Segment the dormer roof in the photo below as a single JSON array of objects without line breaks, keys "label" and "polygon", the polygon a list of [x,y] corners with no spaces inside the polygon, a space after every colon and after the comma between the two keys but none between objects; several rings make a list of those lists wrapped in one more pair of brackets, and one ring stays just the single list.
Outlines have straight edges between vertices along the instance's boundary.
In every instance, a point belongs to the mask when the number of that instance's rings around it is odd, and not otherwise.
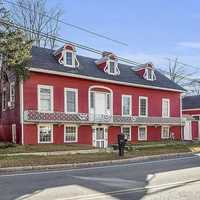
[{"label": "dormer roof", "polygon": [[79,67],[75,69],[70,68],[60,64],[54,55],[55,51],[49,49],[38,47],[32,47],[32,66],[29,70],[36,71],[46,73],[53,73],[63,75],[91,80],[97,80],[105,82],[109,82],[117,84],[121,84],[138,87],[144,87],[165,90],[171,90],[181,92],[186,91],[182,87],[172,81],[155,69],[156,81],[149,81],[137,75],[136,71],[133,71],[132,68],[133,66],[118,63],[118,67],[120,71],[120,75],[116,76],[112,76],[106,73],[97,67],[96,61],[98,61],[98,59],[78,55],[76,56],[79,63]]}]

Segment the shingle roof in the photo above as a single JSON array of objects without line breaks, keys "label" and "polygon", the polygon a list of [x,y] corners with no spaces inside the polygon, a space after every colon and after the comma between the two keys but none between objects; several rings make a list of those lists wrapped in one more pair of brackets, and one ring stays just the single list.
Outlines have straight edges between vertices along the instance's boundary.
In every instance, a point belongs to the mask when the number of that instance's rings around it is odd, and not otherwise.
[{"label": "shingle roof", "polygon": [[195,95],[197,96],[185,96],[182,101],[182,108],[185,109],[191,109],[200,108],[200,95]]},{"label": "shingle roof", "polygon": [[182,87],[170,80],[165,76],[159,72],[155,70],[156,80],[154,81],[149,81],[144,79],[140,77],[131,69],[133,66],[123,64],[119,63],[120,75],[118,76],[113,76],[103,72],[103,71],[99,69],[95,63],[96,59],[78,55],[77,56],[80,66],[76,69],[69,68],[59,64],[55,57],[53,55],[53,50],[48,49],[39,47],[33,47],[32,50],[32,68],[47,70],[53,70],[51,71],[70,73],[76,75],[81,75],[89,77],[98,78],[109,80],[111,80],[128,83],[135,84],[150,86],[158,87],[162,88],[180,90],[184,90]]}]

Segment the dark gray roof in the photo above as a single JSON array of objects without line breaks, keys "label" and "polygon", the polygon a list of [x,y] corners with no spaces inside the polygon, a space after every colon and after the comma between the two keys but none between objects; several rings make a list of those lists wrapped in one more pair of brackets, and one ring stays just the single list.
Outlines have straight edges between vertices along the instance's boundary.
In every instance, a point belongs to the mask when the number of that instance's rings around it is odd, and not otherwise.
[{"label": "dark gray roof", "polygon": [[200,108],[200,95],[195,95],[197,96],[185,96],[182,101],[182,108],[185,109],[191,109]]},{"label": "dark gray roof", "polygon": [[154,81],[149,81],[144,79],[140,77],[132,70],[132,66],[127,65],[119,63],[120,74],[121,75],[117,76],[110,75],[106,73],[99,69],[95,63],[96,59],[78,55],[77,58],[80,64],[79,68],[75,69],[63,66],[64,65],[59,64],[55,57],[53,55],[53,51],[49,49],[38,47],[33,47],[32,50],[32,66],[33,68],[49,70],[60,72],[72,73],[72,74],[88,76],[89,77],[98,78],[117,81],[134,84],[138,84],[150,86],[160,87],[170,89],[180,90],[184,90],[184,89],[175,83],[159,72],[155,70],[156,80]]}]

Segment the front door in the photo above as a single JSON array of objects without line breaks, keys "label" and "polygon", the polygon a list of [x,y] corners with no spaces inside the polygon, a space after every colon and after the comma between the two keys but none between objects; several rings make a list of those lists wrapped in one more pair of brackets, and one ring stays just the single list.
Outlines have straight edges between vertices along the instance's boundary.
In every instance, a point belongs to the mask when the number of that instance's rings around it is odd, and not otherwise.
[{"label": "front door", "polygon": [[192,136],[191,125],[191,121],[187,121],[185,122],[184,131],[184,140],[192,140]]},{"label": "front door", "polygon": [[93,135],[93,145],[98,148],[107,148],[107,128],[103,127],[96,127],[92,130],[94,130]]}]

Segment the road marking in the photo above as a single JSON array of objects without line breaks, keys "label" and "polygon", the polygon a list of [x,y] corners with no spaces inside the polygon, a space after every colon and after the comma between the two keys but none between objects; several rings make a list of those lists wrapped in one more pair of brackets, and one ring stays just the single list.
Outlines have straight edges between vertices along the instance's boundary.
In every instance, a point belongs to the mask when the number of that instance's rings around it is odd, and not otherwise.
[{"label": "road marking", "polygon": [[54,200],[79,200],[77,199],[86,200],[95,199],[104,197],[108,197],[108,195],[116,195],[125,194],[133,192],[137,192],[146,190],[157,189],[162,189],[174,186],[179,186],[187,184],[197,183],[200,182],[200,179],[190,179],[190,180],[174,182],[175,183],[170,183],[158,185],[148,186],[135,188],[131,188],[122,190],[118,190],[102,193],[96,193],[88,195],[82,195],[71,197],[64,198],[60,199],[60,198]]},{"label": "road marking", "polygon": [[67,172],[80,171],[93,170],[97,169],[112,168],[123,167],[130,166],[134,166],[148,164],[158,163],[165,162],[181,160],[194,159],[198,158],[199,160],[199,156],[195,155],[194,156],[178,158],[167,159],[163,160],[146,161],[144,162],[137,162],[125,164],[118,164],[114,165],[98,166],[94,167],[78,168],[71,169],[59,170],[46,171],[34,172],[20,173],[12,174],[0,175],[0,179],[2,177],[11,177],[18,176],[35,175],[47,174],[60,173]]}]

